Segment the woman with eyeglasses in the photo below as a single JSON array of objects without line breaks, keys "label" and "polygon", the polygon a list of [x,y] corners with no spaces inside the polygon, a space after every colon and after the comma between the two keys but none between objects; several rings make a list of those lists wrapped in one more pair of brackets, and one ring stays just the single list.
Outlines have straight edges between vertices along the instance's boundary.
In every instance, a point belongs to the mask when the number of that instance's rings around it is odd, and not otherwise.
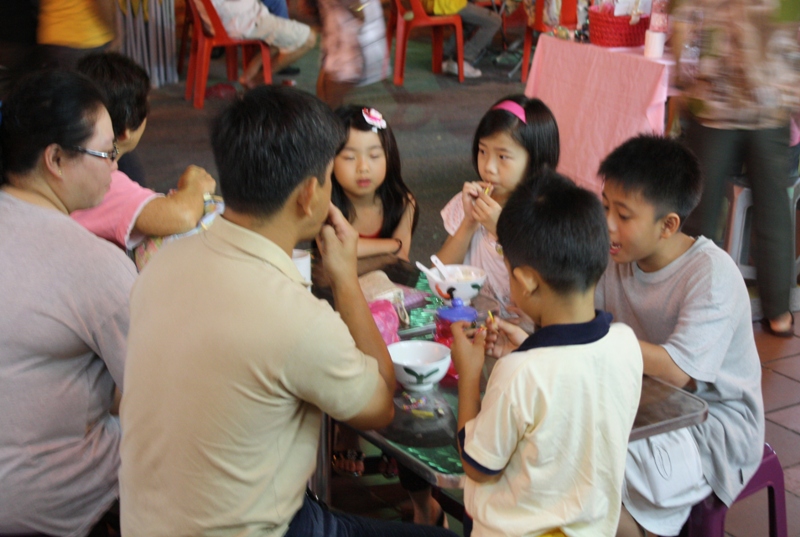
[{"label": "woman with eyeglasses", "polygon": [[0,534],[105,535],[117,502],[120,429],[119,420],[112,413],[116,392],[122,390],[125,343],[129,323],[128,296],[137,272],[128,258],[115,246],[91,234],[68,216],[70,212],[99,204],[108,189],[117,154],[111,121],[100,93],[90,80],[73,72],[40,72],[20,81],[0,109],[0,349]]}]

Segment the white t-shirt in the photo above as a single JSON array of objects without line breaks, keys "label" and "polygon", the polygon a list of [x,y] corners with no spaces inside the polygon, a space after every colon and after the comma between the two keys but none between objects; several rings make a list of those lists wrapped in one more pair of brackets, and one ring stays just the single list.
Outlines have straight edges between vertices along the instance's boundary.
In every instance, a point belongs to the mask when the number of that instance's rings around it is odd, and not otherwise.
[{"label": "white t-shirt", "polygon": [[638,341],[630,328],[620,323],[610,324],[611,315],[599,311],[594,321],[581,324],[548,326],[531,335],[519,350],[499,360],[491,374],[478,416],[466,424],[463,434],[465,459],[486,473],[500,473],[496,481],[477,483],[468,478],[465,489],[465,508],[474,521],[473,536],[523,536],[559,529],[568,537],[613,535],[617,527],[628,440],[641,396],[642,358]]},{"label": "white t-shirt", "polygon": [[[510,304],[510,290],[509,275],[505,265],[503,256],[497,251],[497,238],[482,225],[480,225],[471,240],[469,248],[464,260],[464,264],[482,268],[487,274],[487,279],[480,293],[497,300],[504,308]],[[450,200],[440,213],[442,218],[445,229],[451,236],[455,234],[464,218],[464,212],[461,192]]]},{"label": "white t-shirt", "polygon": [[729,506],[759,466],[763,454],[764,432],[764,412],[761,388],[761,368],[753,334],[749,296],[740,272],[729,255],[705,237],[699,237],[687,251],[667,266],[655,272],[645,274],[635,263],[617,264],[612,261],[596,288],[596,306],[612,313],[616,320],[630,325],[639,339],[664,347],[674,361],[697,385],[696,395],[706,400],[709,406],[709,416],[705,422],[690,428],[701,454],[704,475],[718,497]]}]

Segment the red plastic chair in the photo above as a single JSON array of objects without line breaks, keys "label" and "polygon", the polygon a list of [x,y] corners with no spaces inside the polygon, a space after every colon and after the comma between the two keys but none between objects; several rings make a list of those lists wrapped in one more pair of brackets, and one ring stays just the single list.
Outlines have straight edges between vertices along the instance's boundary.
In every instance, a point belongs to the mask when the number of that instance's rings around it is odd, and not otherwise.
[{"label": "red plastic chair", "polygon": [[[769,531],[769,537],[788,537],[786,510],[786,503],[783,470],[776,454],[769,444],[765,444],[762,461],[757,471],[737,498],[734,503],[744,499],[753,494],[768,487]],[[681,536],[692,537],[725,537],[724,526],[728,507],[712,493],[709,497],[693,507],[686,525],[681,532]]]},{"label": "red plastic chair", "polygon": [[[184,14],[184,21],[181,34],[177,69],[179,75],[183,73],[186,50],[191,38],[190,31],[193,31],[193,26],[194,22],[191,8],[187,7]],[[238,71],[238,60],[236,47],[226,47],[226,53],[227,71],[228,79],[232,81],[237,79]],[[248,60],[245,59],[245,66]],[[187,0],[187,3],[191,1]]]},{"label": "red plastic chair", "polygon": [[[545,25],[543,16],[544,6],[544,1],[540,0],[535,2],[535,22],[533,26],[526,26],[523,47],[523,56],[521,72],[521,81],[525,83],[528,77],[531,60],[531,52],[534,32],[544,33],[554,29]],[[577,0],[563,0],[560,15],[560,25],[572,29],[577,29]]]},{"label": "red plastic chair", "polygon": [[414,28],[431,27],[433,32],[432,44],[433,48],[432,59],[432,71],[437,74],[442,72],[444,34],[443,27],[451,25],[455,27],[457,48],[457,60],[459,71],[458,78],[459,82],[464,82],[464,72],[463,68],[464,56],[464,47],[462,21],[460,15],[432,16],[427,14],[420,0],[409,0],[411,11],[407,10],[400,0],[393,0],[389,23],[387,29],[387,39],[389,52],[391,48],[392,37],[396,37],[394,69],[394,85],[403,86],[406,52],[410,33]]},{"label": "red plastic chair", "polygon": [[[193,95],[193,107],[199,109],[203,109],[212,49],[219,46],[226,46],[227,66],[227,73],[229,80],[236,80],[238,73],[237,47],[242,46],[245,66],[252,56],[252,52],[256,46],[260,47],[263,62],[264,84],[272,84],[271,59],[269,45],[260,39],[236,39],[229,37],[211,0],[186,0],[192,12],[194,27],[186,85],[185,100],[191,100]],[[194,1],[202,2],[214,31],[212,36],[197,22],[203,20]]]}]

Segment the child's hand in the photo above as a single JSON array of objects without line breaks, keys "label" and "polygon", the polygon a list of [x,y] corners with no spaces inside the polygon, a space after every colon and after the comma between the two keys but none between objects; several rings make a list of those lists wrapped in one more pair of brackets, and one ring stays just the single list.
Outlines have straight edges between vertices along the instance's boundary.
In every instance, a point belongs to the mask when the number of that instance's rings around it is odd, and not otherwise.
[{"label": "child's hand", "polygon": [[473,220],[473,204],[480,194],[483,188],[481,183],[477,182],[465,182],[462,188],[462,201],[465,220]]},{"label": "child's hand", "polygon": [[484,190],[480,190],[477,197],[472,205],[472,215],[473,219],[480,223],[492,234],[496,236],[496,225],[503,207],[491,197],[491,186],[487,186]]},{"label": "child's hand", "polygon": [[488,333],[485,339],[485,353],[495,358],[501,358],[517,349],[527,338],[529,334],[519,327],[502,319],[494,318],[487,322]]},{"label": "child's hand", "polygon": [[179,179],[177,186],[178,191],[190,188],[197,188],[200,192],[214,194],[216,187],[216,183],[214,179],[204,168],[193,165],[188,166]]},{"label": "child's hand", "polygon": [[483,328],[474,331],[472,339],[469,339],[466,330],[471,327],[469,323],[462,322],[452,323],[450,328],[453,335],[453,343],[451,347],[451,356],[456,369],[459,375],[459,379],[464,379],[468,381],[479,379],[482,371],[485,355],[484,350],[487,330]]},{"label": "child's hand", "polygon": [[324,263],[325,270],[329,277],[333,286],[344,278],[357,277],[357,253],[358,234],[343,215],[340,210],[330,203],[328,221],[323,225],[316,239],[317,244]]}]

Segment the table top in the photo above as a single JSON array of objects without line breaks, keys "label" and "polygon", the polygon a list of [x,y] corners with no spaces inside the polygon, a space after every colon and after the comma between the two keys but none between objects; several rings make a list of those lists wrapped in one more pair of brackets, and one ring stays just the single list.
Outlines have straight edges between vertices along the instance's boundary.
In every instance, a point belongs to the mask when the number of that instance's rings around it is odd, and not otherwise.
[{"label": "table top", "polygon": [[[394,421],[388,427],[378,430],[357,432],[432,484],[442,488],[462,488],[465,480],[456,442],[458,402],[457,381],[448,375],[431,391],[421,394],[409,393],[415,399],[410,399],[401,387],[395,393],[396,411]],[[707,416],[708,406],[704,400],[690,393],[645,375],[643,379],[641,399],[630,437],[632,441],[704,422]],[[383,270],[393,282],[413,287],[424,286],[424,279],[413,265],[391,254],[359,259],[358,270],[359,275],[375,270]],[[312,268],[313,291],[316,296],[333,301],[321,261],[315,258]],[[406,331],[408,337],[430,337],[430,314],[426,308],[420,308],[421,315],[415,320],[415,310],[411,310],[413,328],[423,328],[427,322],[429,329]],[[415,413],[409,412],[409,407],[414,407]]]},{"label": "table top", "polygon": [[[432,484],[444,488],[462,488],[465,480],[456,442],[458,402],[457,381],[448,376],[431,391],[424,394],[410,394],[425,397],[424,411],[417,413],[425,416],[417,416],[399,407],[409,402],[401,388],[395,394],[396,414],[393,423],[383,429],[372,431],[358,431],[361,435]],[[704,400],[692,394],[646,375],[643,379],[640,403],[630,437],[632,441],[701,423],[707,418],[708,406]]]}]

